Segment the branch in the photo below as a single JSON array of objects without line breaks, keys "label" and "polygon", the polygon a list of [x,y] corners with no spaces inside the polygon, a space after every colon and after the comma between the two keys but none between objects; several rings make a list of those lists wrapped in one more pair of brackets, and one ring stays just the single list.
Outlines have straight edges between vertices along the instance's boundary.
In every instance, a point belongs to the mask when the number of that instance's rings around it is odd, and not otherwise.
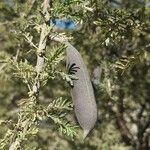
[{"label": "branch", "polygon": [[23,35],[28,43],[33,47],[36,49],[38,49],[34,43],[33,43],[31,38],[29,38],[29,35],[25,34],[23,34]]},{"label": "branch", "polygon": [[119,102],[120,102],[117,107],[118,107],[118,108],[116,112],[116,116],[117,124],[121,133],[122,137],[127,144],[130,144],[135,145],[135,143],[134,138],[129,129],[127,125],[127,123],[125,119],[124,118],[124,103],[123,98],[124,100],[124,94],[122,90],[120,90],[119,93]]},{"label": "branch", "polygon": [[122,137],[127,144],[133,144],[134,145],[135,144],[133,136],[130,132],[126,124],[126,122],[122,115],[120,116],[118,113],[116,116],[117,120],[117,124],[121,133]]},{"label": "branch", "polygon": [[43,13],[47,13],[50,6],[49,3],[50,5],[50,0],[44,0],[42,7],[43,5]]},{"label": "branch", "polygon": [[[44,65],[44,60],[46,45],[48,34],[49,36],[50,29],[48,29],[46,24],[44,23],[41,28],[41,32],[39,45],[37,53],[37,60],[36,67],[37,77],[35,81],[35,83],[33,87],[33,91],[36,93],[38,93],[40,87],[39,76],[43,69]],[[42,7],[43,5],[43,11],[42,13],[46,15],[44,16],[48,15],[48,10],[50,7],[49,2],[50,4],[50,0],[44,0]]]},{"label": "branch", "polygon": [[[11,138],[12,140],[12,142],[9,148],[9,150],[17,150],[21,145],[21,143],[24,139],[27,133],[27,132],[31,126],[34,122],[32,114],[31,116],[26,116],[26,114],[23,114],[26,110],[26,108],[27,107],[33,110],[36,104],[37,96],[39,95],[36,95],[36,97],[33,95],[28,95],[30,96],[29,101],[27,104],[28,105],[19,113],[22,113],[22,115],[20,114],[20,118],[18,120],[17,126],[18,128],[22,127],[22,129],[17,133],[21,135],[19,138],[15,136],[17,132],[17,129],[14,129],[15,132],[12,137],[15,137],[15,139]],[[43,24],[41,28],[41,32],[39,44],[37,52],[37,59],[36,68],[37,76],[35,80],[35,82],[32,88],[32,92],[33,90],[34,94],[37,94],[38,92],[40,87],[39,76],[42,71],[44,64],[44,58],[46,46],[47,38],[50,31],[47,28],[46,24]],[[47,9],[49,8],[49,4],[50,0],[44,0],[43,5],[43,14],[48,13]]]}]

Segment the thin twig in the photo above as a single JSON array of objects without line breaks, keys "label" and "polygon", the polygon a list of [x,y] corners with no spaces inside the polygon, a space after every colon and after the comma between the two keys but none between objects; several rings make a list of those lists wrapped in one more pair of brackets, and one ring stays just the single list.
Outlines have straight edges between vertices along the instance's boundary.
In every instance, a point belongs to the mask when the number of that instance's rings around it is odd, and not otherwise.
[{"label": "thin twig", "polygon": [[32,41],[26,34],[23,34],[25,38],[30,45],[36,49],[38,49],[38,48]]},{"label": "thin twig", "polygon": [[18,61],[18,57],[20,52],[20,44],[18,44],[18,46],[15,57],[14,56],[14,61],[17,62]]}]

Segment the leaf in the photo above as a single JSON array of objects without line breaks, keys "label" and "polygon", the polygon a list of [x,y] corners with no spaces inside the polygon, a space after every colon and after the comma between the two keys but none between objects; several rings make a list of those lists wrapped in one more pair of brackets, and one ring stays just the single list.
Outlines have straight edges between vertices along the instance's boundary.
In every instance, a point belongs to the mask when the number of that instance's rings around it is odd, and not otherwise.
[{"label": "leaf", "polygon": [[69,101],[65,99],[64,101],[61,97],[57,99],[52,101],[48,106],[48,108],[47,106],[48,111],[56,110],[59,111],[68,110],[72,110],[72,103]]},{"label": "leaf", "polygon": [[60,117],[55,115],[49,115],[49,119],[50,117],[54,122],[54,123],[58,125],[59,130],[61,134],[63,133],[64,134],[71,137],[73,139],[76,135],[77,137],[76,129],[77,131],[78,126],[73,125],[63,118]]},{"label": "leaf", "polygon": [[143,62],[144,60],[148,60],[150,57],[149,58],[150,54],[148,51],[142,50],[143,51],[138,52],[133,55],[126,57],[128,56],[121,56],[123,57],[119,59],[114,65],[114,66],[117,70],[121,71],[121,73],[122,75],[125,71],[126,70],[133,67],[140,62]]}]

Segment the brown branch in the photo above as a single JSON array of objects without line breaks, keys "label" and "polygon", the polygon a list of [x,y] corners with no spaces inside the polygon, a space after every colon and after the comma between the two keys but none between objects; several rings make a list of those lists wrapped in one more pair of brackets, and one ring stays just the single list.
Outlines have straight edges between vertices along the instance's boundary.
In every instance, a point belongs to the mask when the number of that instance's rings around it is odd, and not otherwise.
[{"label": "brown branch", "polygon": [[138,127],[138,146],[140,150],[142,149],[143,145],[147,145],[146,144],[145,138],[147,137],[145,137],[146,131],[149,127],[150,129],[150,121],[148,118],[148,121],[143,125],[140,124]]},{"label": "brown branch", "polygon": [[142,146],[143,150],[148,150],[150,146],[150,131],[146,132],[148,133],[145,133],[143,140],[144,142]]},{"label": "brown branch", "polygon": [[141,104],[141,108],[137,116],[138,119],[139,117],[139,120],[142,116],[143,112],[145,109],[146,105],[145,104]]},{"label": "brown branch", "polygon": [[129,144],[135,145],[135,142],[133,136],[130,132],[130,131],[127,126],[127,124],[123,116],[119,114],[116,114],[116,119],[117,125],[120,131],[122,137],[126,144],[131,145]]},{"label": "brown branch", "polygon": [[126,144],[131,145],[129,144],[135,145],[135,143],[134,138],[127,125],[127,123],[125,119],[124,118],[124,103],[123,98],[124,100],[124,94],[122,90],[119,90],[119,95],[118,93],[119,97],[119,102],[117,106],[116,115],[116,122],[119,129],[122,137]]}]

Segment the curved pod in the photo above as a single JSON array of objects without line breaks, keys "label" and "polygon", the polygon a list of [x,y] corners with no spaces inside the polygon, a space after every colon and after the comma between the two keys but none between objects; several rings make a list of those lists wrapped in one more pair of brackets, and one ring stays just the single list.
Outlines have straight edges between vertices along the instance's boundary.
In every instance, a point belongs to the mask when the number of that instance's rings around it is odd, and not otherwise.
[{"label": "curved pod", "polygon": [[74,75],[78,78],[77,80],[73,80],[73,86],[71,90],[71,95],[73,100],[75,112],[75,114],[80,125],[83,128],[84,132],[84,138],[87,136],[90,131],[94,126],[97,119],[97,107],[96,105],[94,93],[92,85],[89,74],[87,70],[87,68],[83,61],[83,60],[79,52],[68,42],[64,43],[67,45],[66,52],[67,50],[67,66],[69,67],[73,66],[72,70],[70,69],[68,70],[71,70],[72,74],[76,74]]}]

